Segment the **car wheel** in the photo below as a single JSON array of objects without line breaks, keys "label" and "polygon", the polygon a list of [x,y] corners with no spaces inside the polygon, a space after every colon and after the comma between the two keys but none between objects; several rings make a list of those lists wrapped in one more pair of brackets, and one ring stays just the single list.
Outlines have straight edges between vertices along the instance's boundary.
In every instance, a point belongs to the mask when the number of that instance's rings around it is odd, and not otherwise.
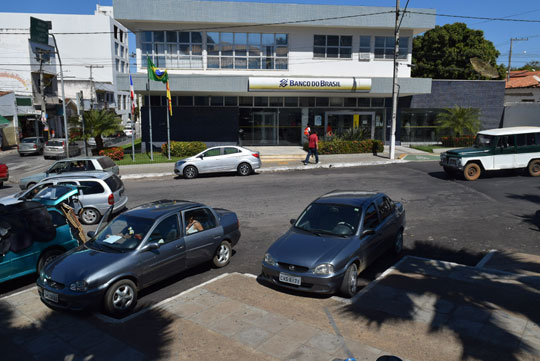
[{"label": "car wheel", "polygon": [[401,229],[397,234],[394,241],[392,250],[393,254],[398,255],[402,252],[403,248],[403,232]]},{"label": "car wheel", "polygon": [[222,241],[217,250],[213,259],[213,263],[215,267],[220,268],[226,266],[230,261],[232,250],[231,244],[227,241]]},{"label": "car wheel", "polygon": [[57,249],[52,249],[45,251],[40,257],[37,266],[37,272],[40,273],[47,264],[48,264],[57,257],[64,253],[64,251]]},{"label": "car wheel", "polygon": [[357,282],[358,270],[357,265],[353,263],[348,267],[341,285],[340,290],[342,294],[348,297],[352,297],[356,294],[357,290]]},{"label": "car wheel", "polygon": [[540,176],[540,160],[533,160],[529,163],[528,167],[528,171],[530,176],[537,177],[535,176]]},{"label": "car wheel", "polygon": [[96,209],[90,208],[84,208],[80,213],[80,219],[83,224],[88,225],[96,224],[99,220],[101,218],[101,214]]},{"label": "car wheel", "polygon": [[475,163],[468,163],[465,167],[463,172],[466,180],[471,181],[477,180],[480,177],[481,173],[481,169],[479,165]]},{"label": "car wheel", "polygon": [[39,155],[43,155],[44,151],[43,149],[40,149],[38,152]]},{"label": "car wheel", "polygon": [[240,176],[246,176],[251,174],[252,173],[252,169],[250,165],[250,164],[243,162],[245,163],[242,163],[238,166],[237,171]]},{"label": "car wheel", "polygon": [[28,189],[32,187],[36,184],[35,182],[31,182],[27,184],[26,189]]},{"label": "car wheel", "polygon": [[107,312],[112,315],[117,316],[121,316],[129,313],[135,306],[137,302],[137,292],[136,285],[130,279],[123,279],[113,284],[106,292],[104,300],[104,305]]},{"label": "car wheel", "polygon": [[184,168],[183,173],[184,177],[187,179],[192,179],[197,177],[198,173],[198,171],[196,167],[194,166],[188,166]]}]

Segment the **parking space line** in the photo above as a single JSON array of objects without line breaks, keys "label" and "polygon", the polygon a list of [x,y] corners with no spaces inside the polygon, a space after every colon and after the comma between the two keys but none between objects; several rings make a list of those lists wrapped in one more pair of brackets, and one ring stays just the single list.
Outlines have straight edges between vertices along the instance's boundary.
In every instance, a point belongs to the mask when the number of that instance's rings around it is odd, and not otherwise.
[{"label": "parking space line", "polygon": [[497,251],[496,249],[492,249],[477,263],[475,267],[478,268],[483,268],[491,259],[495,254]]}]

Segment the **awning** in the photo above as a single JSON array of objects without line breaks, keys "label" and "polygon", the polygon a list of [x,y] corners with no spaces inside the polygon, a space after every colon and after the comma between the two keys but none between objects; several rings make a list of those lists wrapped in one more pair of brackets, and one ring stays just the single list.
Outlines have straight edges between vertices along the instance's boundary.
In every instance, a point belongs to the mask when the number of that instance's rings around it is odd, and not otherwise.
[{"label": "awning", "polygon": [[11,121],[10,121],[4,117],[0,115],[0,124],[11,124]]}]

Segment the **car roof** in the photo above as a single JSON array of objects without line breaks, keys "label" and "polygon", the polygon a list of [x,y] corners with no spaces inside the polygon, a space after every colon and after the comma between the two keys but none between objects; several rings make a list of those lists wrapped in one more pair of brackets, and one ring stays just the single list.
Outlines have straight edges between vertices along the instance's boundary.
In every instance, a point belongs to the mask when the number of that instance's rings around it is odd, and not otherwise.
[{"label": "car roof", "polygon": [[44,179],[45,180],[49,180],[63,178],[70,179],[75,178],[98,179],[103,179],[101,180],[108,178],[114,174],[110,172],[100,171],[83,171],[81,172],[68,172],[52,176],[50,176]]},{"label": "car roof", "polygon": [[540,127],[528,126],[524,126],[520,127],[514,127],[500,128],[485,130],[478,132],[478,134],[497,136],[504,135],[518,134],[531,133],[536,133],[540,132]]},{"label": "car roof", "polygon": [[58,161],[64,161],[81,160],[92,160],[99,159],[107,157],[108,156],[78,156],[76,157],[66,158]]},{"label": "car roof", "polygon": [[354,206],[361,206],[365,203],[374,199],[383,194],[383,193],[369,191],[349,190],[335,190],[330,192],[323,195],[315,200],[316,203],[339,204],[344,204]]},{"label": "car roof", "polygon": [[125,212],[125,214],[128,214],[132,216],[144,218],[156,219],[164,215],[172,212],[176,212],[198,207],[204,206],[206,205],[196,202],[181,200],[160,200],[143,204],[136,207]]}]

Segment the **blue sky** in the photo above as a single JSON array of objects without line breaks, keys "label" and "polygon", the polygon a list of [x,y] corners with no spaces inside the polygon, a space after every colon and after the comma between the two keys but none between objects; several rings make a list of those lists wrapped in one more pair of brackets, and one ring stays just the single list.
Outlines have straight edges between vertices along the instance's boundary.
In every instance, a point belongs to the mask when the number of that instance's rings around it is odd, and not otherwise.
[{"label": "blue sky", "polygon": [[[516,2],[497,0],[447,0],[443,1],[423,0],[410,0],[409,8],[435,8],[437,12],[436,25],[442,25],[459,21],[465,23],[471,28],[484,31],[485,38],[492,41],[501,54],[498,62],[507,65],[510,39],[528,37],[528,41],[513,42],[512,66],[520,66],[530,61],[540,61],[540,22],[533,23],[502,21],[488,21],[439,16],[443,14],[451,15],[530,20],[540,20],[540,2],[536,0],[525,0]],[[112,0],[47,0],[19,0],[15,1],[3,1],[1,12],[62,13],[83,14],[92,14],[98,2],[102,5],[112,5]],[[395,6],[395,0],[259,0],[260,2],[277,3],[292,3],[332,4],[377,6]],[[407,0],[401,0],[401,6],[404,6]]]}]

